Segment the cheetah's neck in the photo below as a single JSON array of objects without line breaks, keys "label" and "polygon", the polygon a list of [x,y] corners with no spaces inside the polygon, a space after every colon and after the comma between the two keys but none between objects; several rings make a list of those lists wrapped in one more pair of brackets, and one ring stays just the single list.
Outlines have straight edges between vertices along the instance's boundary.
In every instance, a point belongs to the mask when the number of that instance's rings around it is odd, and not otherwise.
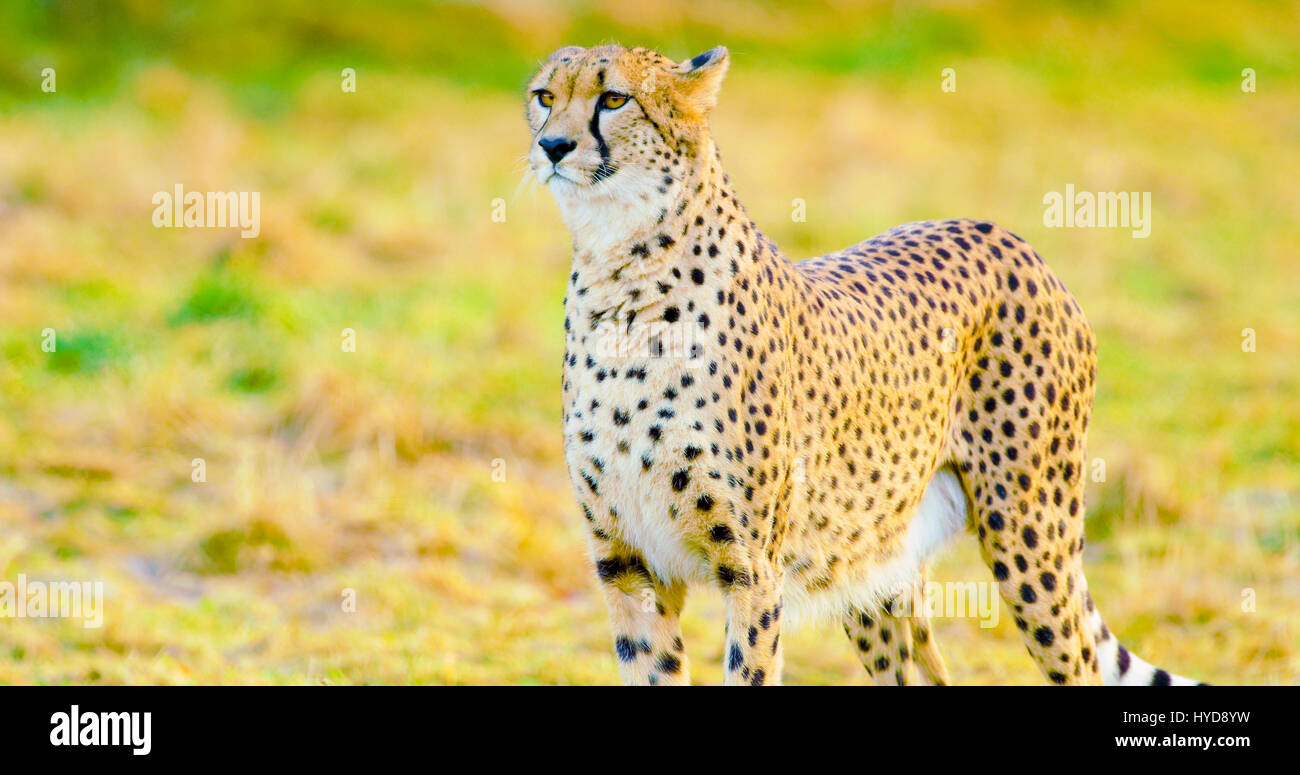
[{"label": "cheetah's neck", "polygon": [[618,188],[610,198],[560,201],[575,241],[568,299],[571,323],[592,330],[605,321],[625,323],[672,320],[711,295],[724,292],[751,275],[760,257],[780,261],[773,246],[760,234],[735,197],[716,152],[710,151],[708,163],[700,164],[677,180],[665,179],[656,183],[671,196],[650,197]]}]

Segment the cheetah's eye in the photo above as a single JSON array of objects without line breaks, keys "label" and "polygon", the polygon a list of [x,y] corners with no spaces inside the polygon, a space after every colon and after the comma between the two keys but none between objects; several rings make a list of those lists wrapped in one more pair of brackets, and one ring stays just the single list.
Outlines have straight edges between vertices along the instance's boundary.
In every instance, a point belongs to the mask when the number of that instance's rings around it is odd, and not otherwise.
[{"label": "cheetah's eye", "polygon": [[599,105],[602,109],[613,110],[620,108],[630,99],[627,95],[615,92],[604,92],[599,99]]},{"label": "cheetah's eye", "polygon": [[533,92],[539,104],[543,107],[550,108],[554,102],[554,95],[546,89],[540,89]]}]

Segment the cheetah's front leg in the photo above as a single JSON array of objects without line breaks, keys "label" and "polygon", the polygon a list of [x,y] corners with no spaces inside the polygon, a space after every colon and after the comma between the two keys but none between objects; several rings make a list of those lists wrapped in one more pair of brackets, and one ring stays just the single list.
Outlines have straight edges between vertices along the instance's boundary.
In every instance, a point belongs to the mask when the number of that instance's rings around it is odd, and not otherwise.
[{"label": "cheetah's front leg", "polygon": [[684,583],[665,583],[649,569],[640,555],[623,545],[610,541],[593,541],[597,570],[605,596],[613,630],[615,650],[622,682],[626,685],[689,685],[690,681],[680,626],[680,614],[684,604],[686,588]]},{"label": "cheetah's front leg", "polygon": [[720,566],[718,578],[726,600],[727,616],[725,667],[725,681],[727,685],[779,685],[781,680],[782,656],[780,640],[780,621],[784,572],[767,564],[760,564],[752,569]]}]

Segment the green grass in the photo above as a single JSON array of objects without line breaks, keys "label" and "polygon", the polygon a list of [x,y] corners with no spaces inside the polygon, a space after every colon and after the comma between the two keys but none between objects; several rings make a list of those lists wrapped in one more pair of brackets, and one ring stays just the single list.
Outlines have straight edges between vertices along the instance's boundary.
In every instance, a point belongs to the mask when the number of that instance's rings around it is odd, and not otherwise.
[{"label": "green grass", "polygon": [[56,336],[53,345],[53,351],[49,353],[48,366],[50,370],[62,375],[92,375],[109,365],[124,359],[123,346],[111,334],[93,330],[76,330],[63,338],[59,343]]},{"label": "green grass", "polygon": [[251,318],[256,316],[259,306],[256,296],[256,278],[241,276],[219,266],[202,275],[176,312],[169,316],[168,322],[172,325],[183,325],[189,323],[202,323],[227,318]]},{"label": "green grass", "polygon": [[[616,680],[609,638],[563,463],[558,389],[569,238],[546,191],[517,187],[528,138],[517,93],[537,61],[559,45],[617,39],[683,57],[726,43],[735,60],[713,123],[729,171],[752,217],[795,258],[835,250],[904,221],[957,216],[992,217],[1031,241],[1081,301],[1100,338],[1100,381],[1088,455],[1107,471],[1089,490],[1088,582],[1111,627],[1141,655],[1181,673],[1220,683],[1295,683],[1300,668],[1295,632],[1300,604],[1300,276],[1296,268],[1300,21],[1284,7],[1250,3],[1225,11],[1182,3],[953,6],[870,4],[841,10],[718,3],[554,4],[540,11],[499,3],[166,3],[10,3],[0,10],[0,576],[103,580],[108,588],[103,628],[50,620],[0,620],[0,683],[590,683]],[[1009,616],[988,632],[969,619],[940,620],[936,635],[958,683],[1040,683]],[[1151,236],[1043,227],[1042,196],[1071,182],[1080,190],[1151,190],[1155,211]],[[246,241],[234,230],[153,228],[151,196],[180,182],[189,190],[260,190],[262,234]],[[859,683],[865,676],[835,625],[817,625],[784,635],[789,683]],[[705,589],[692,595],[684,628],[697,682],[721,682],[721,599]],[[987,580],[971,540],[956,545],[934,572],[940,580]],[[58,92],[40,92],[40,68],[57,66]],[[357,93],[339,90],[341,68],[357,68]],[[1240,92],[1241,68],[1258,71],[1258,92]],[[957,92],[939,90],[942,68],[957,69]],[[791,221],[792,199],[807,202],[807,222]],[[1256,351],[1241,351],[1243,329],[1255,330]],[[495,199],[506,200],[507,221],[492,221]],[[54,329],[57,349],[42,350],[45,329]]]}]

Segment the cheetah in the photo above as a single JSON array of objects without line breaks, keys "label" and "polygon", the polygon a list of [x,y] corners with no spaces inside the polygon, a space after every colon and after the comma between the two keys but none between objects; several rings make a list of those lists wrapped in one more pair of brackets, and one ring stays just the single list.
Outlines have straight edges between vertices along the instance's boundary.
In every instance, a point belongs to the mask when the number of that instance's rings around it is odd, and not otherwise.
[{"label": "cheetah", "polygon": [[924,614],[905,609],[900,591],[924,580],[927,562],[953,533],[971,531],[1036,664],[1051,684],[1191,684],[1128,653],[1105,626],[1082,574],[1084,445],[1096,380],[1096,343],[1078,303],[1025,240],[987,220],[911,222],[837,253],[791,263],[748,217],[722,167],[707,121],[730,61],[721,45],[681,63],[644,48],[564,47],[546,59],[526,88],[530,170],[552,193],[574,242],[564,306],[563,425],[566,461],[613,629],[615,655],[624,684],[688,685],[689,672],[679,621],[689,583],[717,585],[726,601],[724,667],[726,684],[780,684],[782,623],[793,615],[838,617],[875,684],[948,683],[948,674]]}]

